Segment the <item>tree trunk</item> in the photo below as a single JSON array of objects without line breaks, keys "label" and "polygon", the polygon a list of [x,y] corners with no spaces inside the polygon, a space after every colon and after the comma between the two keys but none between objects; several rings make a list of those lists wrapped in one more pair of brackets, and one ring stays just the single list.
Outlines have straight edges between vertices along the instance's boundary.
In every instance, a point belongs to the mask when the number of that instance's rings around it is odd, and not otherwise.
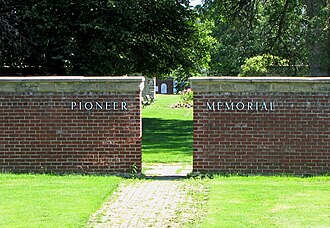
[{"label": "tree trunk", "polygon": [[326,7],[329,7],[329,0],[302,0],[306,6],[308,19],[309,19],[308,28],[307,46],[309,63],[311,70],[311,76],[330,76],[330,32],[329,28],[325,29],[325,28],[329,22],[329,15],[321,15],[321,11]]}]

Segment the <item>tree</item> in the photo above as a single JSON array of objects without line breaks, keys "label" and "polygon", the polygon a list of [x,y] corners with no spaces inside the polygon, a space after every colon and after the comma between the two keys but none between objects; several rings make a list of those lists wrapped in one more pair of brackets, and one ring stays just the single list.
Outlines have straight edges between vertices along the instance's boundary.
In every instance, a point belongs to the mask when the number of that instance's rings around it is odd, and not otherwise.
[{"label": "tree", "polygon": [[177,82],[177,89],[180,90],[189,85],[189,82],[187,85],[188,78],[194,76],[206,75],[209,69],[209,64],[211,59],[210,50],[215,43],[215,39],[212,36],[213,22],[206,19],[202,19],[199,11],[200,9],[196,7],[196,11],[200,17],[197,17],[194,24],[195,31],[193,38],[193,42],[190,47],[185,48],[186,55],[189,59],[189,61],[193,63],[193,67],[184,67],[182,64],[169,75],[174,78]]},{"label": "tree", "polygon": [[[14,62],[9,60],[8,50],[2,53],[0,60],[6,66],[5,73],[12,72],[29,75],[42,74],[55,75],[117,75],[137,73],[141,73],[147,76],[163,75],[168,74],[177,68],[193,69],[197,67],[195,63],[198,54],[191,55],[192,47],[197,47],[198,36],[195,24],[196,14],[194,10],[190,8],[188,0],[81,0],[78,5],[71,0],[60,0],[56,1],[44,0],[23,0],[15,12],[18,22],[24,22],[24,26],[17,26],[18,33],[28,41],[23,53],[18,53],[18,57]],[[11,1],[6,4],[12,8],[15,1]]]},{"label": "tree", "polygon": [[[312,69],[312,75],[320,75],[314,69],[319,66],[311,61],[317,62],[327,69],[329,58],[321,64],[320,57],[324,56],[324,52],[329,52],[329,5],[327,9],[326,4],[326,0],[318,1],[319,9],[312,20],[306,17],[306,7],[301,0],[281,0],[277,1],[273,0],[206,0],[204,5],[205,13],[207,16],[215,21],[214,37],[216,37],[218,41],[217,47],[212,50],[212,67],[214,71],[223,74],[237,75],[245,59],[260,55],[269,54],[285,59],[289,60],[291,66],[304,65],[309,64]],[[309,37],[313,34],[312,25],[315,20],[321,22],[316,25],[318,32],[317,42]],[[320,58],[311,58],[311,53],[316,53]],[[297,71],[294,66],[292,69],[292,75],[296,75]],[[307,4],[307,12],[309,12],[311,7]],[[318,46],[319,48],[326,51],[316,51]],[[308,52],[309,58],[306,57]]]},{"label": "tree", "polygon": [[241,67],[241,73],[237,76],[263,76],[267,74],[268,68],[269,66],[273,66],[275,65],[280,66],[284,66],[288,64],[288,61],[284,59],[278,58],[280,57],[269,55],[270,54],[265,54],[261,56],[255,56],[251,58],[247,58],[244,63]]},{"label": "tree", "polygon": [[19,60],[19,56],[24,55],[28,40],[22,35],[22,31],[26,29],[26,24],[19,19],[20,7],[21,1],[7,0],[0,0],[0,68],[4,68],[10,65],[16,65],[17,67],[20,65]]},{"label": "tree", "polygon": [[330,0],[320,0],[316,1],[310,0],[302,0],[306,6],[308,25],[308,35],[306,38],[307,42],[308,54],[309,63],[311,68],[311,74],[314,76],[330,76],[330,13]]}]

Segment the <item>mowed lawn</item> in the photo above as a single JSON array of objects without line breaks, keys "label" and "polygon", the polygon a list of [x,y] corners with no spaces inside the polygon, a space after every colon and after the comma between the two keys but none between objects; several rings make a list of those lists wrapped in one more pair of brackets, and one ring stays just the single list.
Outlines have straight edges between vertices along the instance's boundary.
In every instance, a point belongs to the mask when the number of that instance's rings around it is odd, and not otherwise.
[{"label": "mowed lawn", "polygon": [[[198,213],[206,213],[200,224],[203,227],[330,227],[330,176],[313,177],[307,178],[280,176],[250,176],[246,177],[234,176],[217,176],[213,179],[203,180],[200,182],[209,191],[204,193],[202,197],[196,198],[203,201],[203,197],[208,199],[205,208]],[[148,106],[143,109],[143,162],[192,162],[192,148],[193,134],[192,109],[171,109],[169,106],[179,101],[180,96],[174,95],[157,95],[157,99],[152,105]],[[195,180],[186,180],[194,184]]]},{"label": "mowed lawn", "polygon": [[50,175],[8,174],[0,174],[0,227],[85,227],[89,218],[102,204],[112,193],[117,187],[121,179],[117,177],[105,176],[93,176],[71,175],[62,176]]},{"label": "mowed lawn", "polygon": [[192,108],[188,109],[172,109],[170,106],[180,101],[180,95],[157,95],[155,101],[150,105],[143,108],[143,139],[142,144],[143,158],[143,162],[148,163],[192,163],[193,130],[193,112]]},{"label": "mowed lawn", "polygon": [[330,227],[330,176],[313,177],[307,178],[273,176],[227,177],[219,176],[214,179],[208,181],[207,185],[209,186],[208,202],[206,208],[207,214],[206,219],[202,222],[202,227]]},{"label": "mowed lawn", "polygon": [[[204,179],[200,180],[192,179],[184,180],[188,183],[203,186],[202,191],[189,191],[196,201],[204,202],[204,207],[200,206],[196,212],[196,217],[201,218],[200,223],[195,226],[199,227],[330,227],[330,176],[311,177],[307,178],[279,176],[215,176],[214,179]],[[119,177],[107,176],[75,175],[61,175],[4,174],[0,174],[0,227],[86,227],[89,218],[113,192],[123,180]],[[172,109],[168,106],[179,101],[180,96],[170,95],[158,95],[155,103],[143,109],[143,161],[155,163],[192,163],[192,109]]]}]

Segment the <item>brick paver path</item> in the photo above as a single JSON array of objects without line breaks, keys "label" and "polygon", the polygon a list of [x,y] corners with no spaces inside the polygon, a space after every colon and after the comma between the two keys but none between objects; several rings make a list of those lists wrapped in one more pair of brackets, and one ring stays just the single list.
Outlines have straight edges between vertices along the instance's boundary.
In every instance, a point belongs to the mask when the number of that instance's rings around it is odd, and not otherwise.
[{"label": "brick paver path", "polygon": [[188,203],[190,200],[187,194],[187,185],[184,181],[174,180],[147,180],[141,181],[132,182],[127,185],[121,186],[117,192],[91,219],[89,225],[91,227],[182,227],[187,220],[189,220],[190,213],[193,213]]},{"label": "brick paver path", "polygon": [[161,178],[153,180],[137,180],[121,185],[118,190],[110,200],[104,204],[102,208],[93,215],[89,222],[89,227],[163,227],[183,227],[188,222],[192,221],[197,211],[194,206],[195,202],[189,194],[188,192],[191,191],[192,186],[182,180],[173,178]]}]

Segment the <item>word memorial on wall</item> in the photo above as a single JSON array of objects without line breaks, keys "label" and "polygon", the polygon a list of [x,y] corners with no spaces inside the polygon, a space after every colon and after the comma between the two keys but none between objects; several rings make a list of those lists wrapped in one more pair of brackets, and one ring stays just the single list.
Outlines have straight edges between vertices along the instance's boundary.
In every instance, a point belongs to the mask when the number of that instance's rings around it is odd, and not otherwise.
[{"label": "word memorial on wall", "polygon": [[241,111],[245,110],[252,111],[274,111],[274,103],[272,102],[246,102],[246,103],[241,101],[234,103],[236,102],[223,102],[220,101],[216,102],[206,102],[207,109],[215,111],[215,110],[219,111],[224,110],[230,110],[235,111],[233,110]]},{"label": "word memorial on wall", "polygon": [[191,78],[192,86],[194,93],[194,155],[193,166],[194,172],[233,173],[261,173],[270,174],[277,173],[300,174],[324,174],[330,172],[330,78],[255,77],[251,78],[227,77],[207,77],[203,78]]}]

